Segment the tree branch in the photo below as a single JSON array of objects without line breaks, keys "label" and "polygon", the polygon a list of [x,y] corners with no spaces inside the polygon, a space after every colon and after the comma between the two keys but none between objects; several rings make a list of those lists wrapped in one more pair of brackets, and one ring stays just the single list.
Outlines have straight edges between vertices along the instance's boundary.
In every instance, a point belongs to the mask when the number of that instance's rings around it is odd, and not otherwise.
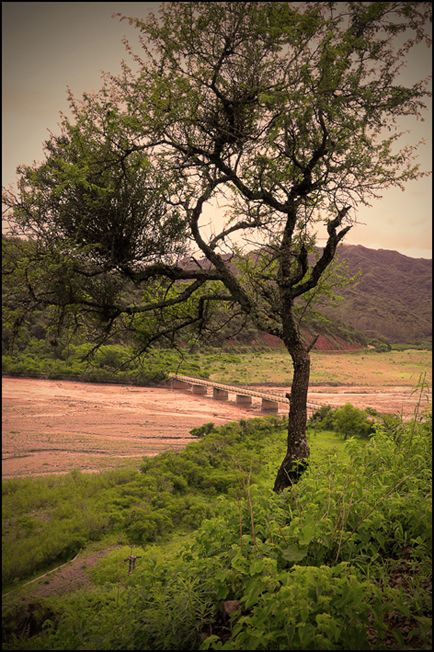
[{"label": "tree branch", "polygon": [[322,274],[331,262],[335,254],[338,243],[343,239],[347,232],[351,229],[351,224],[337,233],[337,229],[341,224],[343,219],[350,209],[349,206],[340,210],[336,218],[328,222],[327,229],[329,235],[328,240],[321,256],[313,268],[309,279],[305,282],[292,288],[291,293],[292,299],[303,294],[316,286]]},{"label": "tree branch", "polygon": [[247,313],[251,313],[251,302],[248,296],[228,267],[221,257],[215,251],[212,246],[206,243],[201,236],[198,223],[202,210],[203,205],[211,196],[212,192],[217,185],[225,181],[225,177],[214,180],[198,200],[195,207],[191,210],[190,224],[193,237],[199,247],[208,259],[214,266],[219,274],[219,278],[230,292],[233,299],[239,302],[243,311]]},{"label": "tree branch", "polygon": [[310,351],[315,345],[319,337],[319,334],[316,334],[312,340],[311,342],[306,349],[307,352],[311,352]]},{"label": "tree branch", "polygon": [[157,277],[165,277],[174,280],[193,280],[195,279],[203,281],[210,280],[222,280],[222,276],[220,272],[202,269],[196,270],[187,270],[177,266],[173,266],[160,263],[155,263],[142,270],[133,270],[126,266],[121,266],[120,270],[131,280],[138,283]]},{"label": "tree branch", "polygon": [[297,256],[297,260],[299,267],[296,274],[291,278],[291,285],[293,286],[300,282],[304,277],[308,270],[308,252],[304,242],[301,245],[300,251]]}]

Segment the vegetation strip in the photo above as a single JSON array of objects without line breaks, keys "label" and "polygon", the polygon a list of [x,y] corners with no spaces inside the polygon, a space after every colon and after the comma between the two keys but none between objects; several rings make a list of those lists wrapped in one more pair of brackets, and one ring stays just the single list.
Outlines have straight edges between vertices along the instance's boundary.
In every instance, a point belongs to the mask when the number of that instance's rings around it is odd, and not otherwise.
[{"label": "vegetation strip", "polygon": [[[123,543],[123,547],[101,559],[89,572],[92,585],[62,596],[32,599],[33,611],[27,614],[21,603],[9,601],[3,612],[4,649],[286,649],[430,649],[430,538],[431,420],[404,423],[397,417],[376,420],[373,431],[366,429],[373,417],[355,409],[322,410],[311,422],[309,441],[312,450],[311,465],[297,485],[277,496],[270,488],[284,433],[285,420],[272,417],[198,429],[199,440],[178,453],[166,453],[144,461],[141,473],[130,471],[106,473],[93,477],[78,473],[62,478],[3,482],[5,534],[21,545],[15,559],[36,548],[38,522],[49,544],[61,522],[77,527],[88,513],[87,527],[98,525],[98,530],[81,531],[85,544],[100,539],[98,546]],[[136,568],[128,575],[128,555],[137,556]],[[349,434],[341,435],[322,428],[327,424]],[[54,501],[53,519],[47,517],[50,501]],[[12,546],[5,547],[7,557],[14,552]]]}]

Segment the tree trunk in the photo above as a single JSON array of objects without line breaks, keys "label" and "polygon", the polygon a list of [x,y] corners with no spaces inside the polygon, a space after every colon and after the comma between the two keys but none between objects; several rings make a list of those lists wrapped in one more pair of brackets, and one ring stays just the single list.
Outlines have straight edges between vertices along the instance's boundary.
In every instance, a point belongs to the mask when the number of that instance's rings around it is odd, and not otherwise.
[{"label": "tree trunk", "polygon": [[306,437],[307,415],[307,397],[310,373],[310,359],[309,352],[299,339],[297,343],[288,343],[287,347],[293,362],[294,372],[291,390],[288,425],[287,452],[277,474],[273,488],[274,492],[279,492],[297,482],[307,466],[310,452]]}]

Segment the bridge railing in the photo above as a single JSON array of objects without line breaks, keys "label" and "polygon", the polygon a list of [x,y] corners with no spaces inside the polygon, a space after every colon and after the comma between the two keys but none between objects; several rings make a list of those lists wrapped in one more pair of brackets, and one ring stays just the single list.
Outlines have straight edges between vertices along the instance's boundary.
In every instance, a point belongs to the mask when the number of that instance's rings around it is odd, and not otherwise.
[{"label": "bridge railing", "polygon": [[[170,379],[182,381],[189,384],[207,386],[240,395],[250,396],[269,400],[288,405],[288,399],[285,395],[272,392],[265,392],[258,390],[254,390],[241,386],[229,385],[212,381],[208,381],[204,379],[190,377],[172,373],[168,375]],[[317,409],[322,406],[319,404],[308,402],[307,407],[311,409]]]}]

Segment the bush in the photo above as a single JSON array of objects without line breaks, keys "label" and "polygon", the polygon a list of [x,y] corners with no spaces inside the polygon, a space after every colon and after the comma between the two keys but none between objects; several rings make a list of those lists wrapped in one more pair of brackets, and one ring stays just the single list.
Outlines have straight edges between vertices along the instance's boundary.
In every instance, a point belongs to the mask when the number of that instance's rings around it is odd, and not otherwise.
[{"label": "bush", "polygon": [[374,425],[372,419],[370,419],[366,411],[359,409],[350,404],[345,404],[345,405],[335,410],[333,417],[333,429],[344,436],[344,440],[351,436],[367,438],[374,432]]},{"label": "bush", "polygon": [[323,405],[317,410],[313,413],[308,422],[308,426],[316,430],[333,430],[333,417],[334,409],[329,405]]},{"label": "bush", "polygon": [[[367,649],[368,640],[366,635],[369,615],[369,598],[372,590],[369,582],[360,580],[355,573],[351,573],[347,564],[342,563],[334,567],[295,566],[289,573],[274,574],[275,590],[261,592],[247,611],[233,627],[230,640],[225,644],[221,644],[218,636],[211,636],[202,644],[201,649],[254,650],[281,650],[296,649],[300,650]],[[262,577],[250,577],[250,584],[263,582]]]},{"label": "bush", "polygon": [[203,437],[211,432],[215,429],[215,424],[211,422],[207,422],[209,423],[206,423],[201,426],[191,429],[190,432],[191,435],[197,437]]},{"label": "bush", "polygon": [[116,370],[126,363],[131,355],[131,353],[127,347],[120,345],[104,345],[96,352],[95,359],[95,363],[100,367],[107,367],[111,369]]},{"label": "bush", "polygon": [[368,341],[374,348],[375,352],[379,352],[380,353],[384,352],[388,352],[392,350],[392,346],[387,342],[383,340],[376,339],[372,339]]},{"label": "bush", "polygon": [[346,404],[338,408],[333,408],[329,405],[322,406],[314,412],[309,420],[308,424],[314,431],[325,430],[332,430],[342,435],[346,439],[351,436],[367,438],[374,432],[374,418],[378,413],[371,408],[363,410],[357,408],[350,404]]},{"label": "bush", "polygon": [[142,544],[153,541],[164,532],[167,531],[172,524],[167,514],[162,510],[158,510],[150,511],[150,510],[137,507],[128,512],[125,522],[125,530],[130,542],[136,544]]}]

